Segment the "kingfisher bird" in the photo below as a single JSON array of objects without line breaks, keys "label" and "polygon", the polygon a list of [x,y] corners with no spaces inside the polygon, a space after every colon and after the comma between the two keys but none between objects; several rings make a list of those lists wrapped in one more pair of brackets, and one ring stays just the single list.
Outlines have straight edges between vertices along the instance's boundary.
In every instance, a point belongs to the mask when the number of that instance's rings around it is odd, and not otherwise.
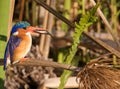
[{"label": "kingfisher bird", "polygon": [[8,65],[16,63],[26,58],[24,58],[30,50],[32,43],[31,33],[33,32],[42,33],[46,33],[44,34],[48,33],[47,31],[42,28],[30,26],[30,25],[29,23],[25,21],[21,21],[21,22],[16,23],[12,28],[10,35],[10,37],[7,44],[4,56],[4,70],[6,69]]}]

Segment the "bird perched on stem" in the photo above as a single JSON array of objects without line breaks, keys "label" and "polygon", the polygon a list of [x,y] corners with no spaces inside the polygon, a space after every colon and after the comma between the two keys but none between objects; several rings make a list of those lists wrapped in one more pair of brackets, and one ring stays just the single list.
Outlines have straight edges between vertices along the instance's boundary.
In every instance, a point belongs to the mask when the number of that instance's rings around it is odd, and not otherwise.
[{"label": "bird perched on stem", "polygon": [[30,25],[29,23],[25,21],[20,21],[22,22],[19,22],[13,26],[10,34],[10,37],[7,44],[4,56],[4,70],[6,69],[8,65],[16,63],[20,61],[22,61],[26,59],[27,58],[24,58],[29,51],[31,47],[32,43],[31,33],[34,32],[47,34],[48,32],[42,28],[30,26]]}]

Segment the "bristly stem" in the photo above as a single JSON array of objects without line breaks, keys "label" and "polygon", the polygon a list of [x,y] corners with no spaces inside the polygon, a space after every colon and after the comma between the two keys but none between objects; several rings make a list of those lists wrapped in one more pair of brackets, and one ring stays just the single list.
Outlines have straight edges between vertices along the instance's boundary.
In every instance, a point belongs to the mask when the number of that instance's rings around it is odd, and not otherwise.
[{"label": "bristly stem", "polygon": [[[95,17],[95,13],[99,5],[98,3],[96,6],[92,8],[89,12],[81,17],[79,23],[75,23],[76,28],[75,26],[75,32],[73,34],[73,42],[71,48],[69,50],[69,54],[67,55],[65,63],[68,64],[74,65],[73,64],[73,58],[74,58],[77,51],[78,50],[78,46],[80,42],[80,38],[82,33],[83,33],[86,28],[87,28],[92,24],[94,23],[92,22],[95,22],[97,18]],[[64,71],[61,76],[61,82],[58,88],[59,89],[63,89],[65,84],[66,83],[68,78],[69,78],[72,73],[71,71],[65,70]]]}]

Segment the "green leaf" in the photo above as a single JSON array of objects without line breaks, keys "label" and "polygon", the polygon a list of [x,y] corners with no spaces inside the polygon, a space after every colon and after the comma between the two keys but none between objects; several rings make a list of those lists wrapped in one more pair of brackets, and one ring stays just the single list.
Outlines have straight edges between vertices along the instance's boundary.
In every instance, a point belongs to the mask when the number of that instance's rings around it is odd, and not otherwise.
[{"label": "green leaf", "polygon": [[[4,53],[6,45],[6,37],[8,32],[8,28],[11,27],[9,25],[10,19],[9,15],[10,17],[10,13],[13,13],[9,11],[11,11],[10,8],[11,10],[10,4],[11,6],[10,2],[11,4],[12,0],[6,0],[8,1],[2,0],[0,0],[0,21],[1,19],[0,26],[0,58],[2,58],[3,60],[4,54]],[[4,83],[5,75],[5,71],[3,71],[3,66],[0,66],[0,89],[4,89]]]},{"label": "green leaf", "polygon": [[[88,28],[92,23],[93,25],[93,21],[94,22],[98,19],[95,17],[95,13],[99,5],[98,3],[97,5],[90,10],[87,14],[83,15],[79,22],[80,23],[75,23],[75,27],[76,25],[75,30],[75,31],[73,35],[73,42],[71,48],[69,49],[69,53],[67,57],[66,58],[65,64],[66,62],[66,64],[70,64],[73,65],[72,62],[73,64],[73,59],[77,51],[78,46],[80,42],[80,38],[83,31]],[[65,70],[64,70],[63,74],[61,76],[61,81],[60,85],[58,89],[63,89],[66,82],[69,77],[72,73],[71,71]]]},{"label": "green leaf", "polygon": [[3,66],[0,66],[0,89],[4,89],[4,83],[5,75],[5,71],[3,71]]}]

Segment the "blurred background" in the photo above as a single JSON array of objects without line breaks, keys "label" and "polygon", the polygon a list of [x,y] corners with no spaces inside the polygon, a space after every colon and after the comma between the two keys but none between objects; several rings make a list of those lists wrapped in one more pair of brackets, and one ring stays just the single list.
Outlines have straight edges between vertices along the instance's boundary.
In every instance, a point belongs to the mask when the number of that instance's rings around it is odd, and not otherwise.
[{"label": "blurred background", "polygon": [[[74,28],[70,26],[70,25],[63,21],[61,15],[68,19],[71,23],[79,22],[80,19],[82,15],[84,15],[93,7],[93,3],[91,3],[91,0],[14,0],[16,1],[12,0],[7,1],[4,0],[0,1],[0,20],[1,18],[0,25],[0,57],[1,61],[0,72],[0,89],[3,89],[3,80],[5,79],[5,80],[4,85],[7,89],[34,89],[40,89],[41,86],[45,77],[44,75],[47,74],[50,78],[52,77],[56,77],[61,75],[62,71],[61,69],[56,69],[49,67],[26,67],[25,68],[22,66],[18,68],[16,67],[14,68],[14,72],[16,76],[20,76],[27,86],[27,88],[25,88],[24,83],[15,79],[15,78],[5,78],[4,73],[2,69],[2,63],[6,44],[9,37],[10,32],[11,28],[16,22],[23,21],[28,21],[32,26],[36,26],[46,28],[46,30],[52,34],[52,37],[48,35],[40,34],[42,35],[36,34],[32,34],[33,38],[32,46],[31,51],[26,56],[30,58],[39,60],[43,58],[47,60],[55,61],[60,63],[64,63],[66,55],[69,51],[68,50],[71,46],[73,39]],[[99,57],[99,56],[104,54],[109,53],[106,49],[102,47],[83,34],[80,38],[81,42],[80,43],[76,54],[75,57],[79,59],[79,64],[78,66],[82,67],[92,59]],[[109,23],[112,28],[113,33],[117,36],[117,39],[120,39],[120,0],[95,0],[96,3],[100,3],[100,8]],[[98,12],[97,14],[98,18],[96,22],[89,27],[89,28],[85,31],[96,38],[101,40],[110,46],[118,51],[120,50],[114,41],[114,40],[112,36],[107,29],[108,29],[101,18],[100,17]],[[114,55],[109,55],[109,58],[116,58],[116,56]],[[47,9],[44,8],[44,5],[48,5]],[[56,11],[55,12],[50,9],[51,8]],[[52,12],[53,14],[50,13]],[[75,75],[77,74],[72,74]]]}]

